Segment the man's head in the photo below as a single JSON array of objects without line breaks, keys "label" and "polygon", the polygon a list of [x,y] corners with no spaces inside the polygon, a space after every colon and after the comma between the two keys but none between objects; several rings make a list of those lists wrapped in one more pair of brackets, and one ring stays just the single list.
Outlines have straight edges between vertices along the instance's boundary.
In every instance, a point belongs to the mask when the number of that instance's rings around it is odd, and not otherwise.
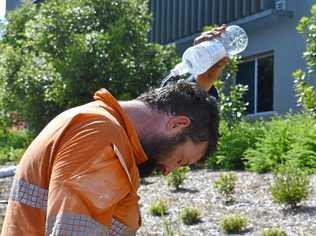
[{"label": "man's head", "polygon": [[162,170],[164,174],[167,174],[177,167],[185,165],[189,165],[202,160],[215,151],[217,144],[219,135],[218,131],[219,123],[219,114],[216,101],[211,97],[196,84],[182,80],[175,83],[169,84],[165,87],[153,90],[143,94],[136,99],[146,104],[153,112],[159,116],[159,120],[145,131],[145,133],[140,138],[144,149],[149,158],[148,161],[139,166],[141,176],[147,176],[155,169]]}]

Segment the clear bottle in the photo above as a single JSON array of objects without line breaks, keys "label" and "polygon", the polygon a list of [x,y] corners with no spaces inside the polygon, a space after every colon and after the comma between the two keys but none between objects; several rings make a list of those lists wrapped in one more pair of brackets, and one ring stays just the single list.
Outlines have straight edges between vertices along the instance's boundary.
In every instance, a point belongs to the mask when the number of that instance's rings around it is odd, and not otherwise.
[{"label": "clear bottle", "polygon": [[246,32],[240,27],[236,25],[226,27],[226,31],[220,35],[220,37],[207,41],[205,41],[189,48],[185,51],[182,57],[182,62],[176,65],[171,72],[172,76],[177,76],[189,73],[196,76],[204,73],[205,72],[223,58],[226,57],[230,57],[239,53],[243,51],[247,46],[248,42],[248,38]]}]

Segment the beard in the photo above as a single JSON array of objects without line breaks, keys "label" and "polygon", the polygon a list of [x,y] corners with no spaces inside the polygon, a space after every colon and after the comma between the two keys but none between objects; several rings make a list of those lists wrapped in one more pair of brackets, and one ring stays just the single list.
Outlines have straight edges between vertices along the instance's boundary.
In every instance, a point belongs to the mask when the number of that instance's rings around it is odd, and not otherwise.
[{"label": "beard", "polygon": [[183,143],[186,139],[185,135],[179,134],[174,137],[168,137],[161,135],[153,135],[141,138],[140,141],[145,152],[148,158],[148,160],[138,166],[138,169],[140,177],[143,178],[150,176],[155,170],[162,171],[163,166],[158,163],[169,158],[178,144]]}]

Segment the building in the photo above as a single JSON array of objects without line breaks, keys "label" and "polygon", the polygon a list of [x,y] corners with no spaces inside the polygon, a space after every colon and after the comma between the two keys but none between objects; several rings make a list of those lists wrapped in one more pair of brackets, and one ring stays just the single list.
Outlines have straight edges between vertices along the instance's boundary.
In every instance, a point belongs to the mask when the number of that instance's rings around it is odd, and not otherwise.
[{"label": "building", "polygon": [[16,7],[21,3],[21,0],[0,0],[0,4],[2,8],[3,7],[5,10],[6,8],[6,11],[12,10]]},{"label": "building", "polygon": [[193,39],[201,33],[203,27],[208,25],[235,24],[242,26],[247,32],[249,39],[249,44],[247,48],[242,54],[242,62],[239,66],[236,83],[248,84],[249,90],[246,98],[250,104],[247,112],[256,116],[268,116],[275,113],[281,114],[297,109],[292,76],[293,71],[299,68],[305,69],[305,64],[302,56],[305,46],[303,38],[297,33],[295,28],[301,17],[310,15],[310,10],[315,0],[201,0],[150,0],[150,7],[153,15],[152,30],[150,34],[150,40],[162,44],[175,43],[180,54],[188,47],[192,45]]}]

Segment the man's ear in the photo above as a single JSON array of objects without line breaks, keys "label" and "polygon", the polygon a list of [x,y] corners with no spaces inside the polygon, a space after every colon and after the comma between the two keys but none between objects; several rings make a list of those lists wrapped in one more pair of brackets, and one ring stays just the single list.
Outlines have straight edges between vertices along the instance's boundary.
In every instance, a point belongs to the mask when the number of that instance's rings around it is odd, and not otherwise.
[{"label": "man's ear", "polygon": [[167,128],[168,132],[171,136],[173,136],[183,131],[184,128],[188,127],[191,123],[191,121],[189,117],[185,116],[174,116],[176,117],[171,117],[167,124]]}]

